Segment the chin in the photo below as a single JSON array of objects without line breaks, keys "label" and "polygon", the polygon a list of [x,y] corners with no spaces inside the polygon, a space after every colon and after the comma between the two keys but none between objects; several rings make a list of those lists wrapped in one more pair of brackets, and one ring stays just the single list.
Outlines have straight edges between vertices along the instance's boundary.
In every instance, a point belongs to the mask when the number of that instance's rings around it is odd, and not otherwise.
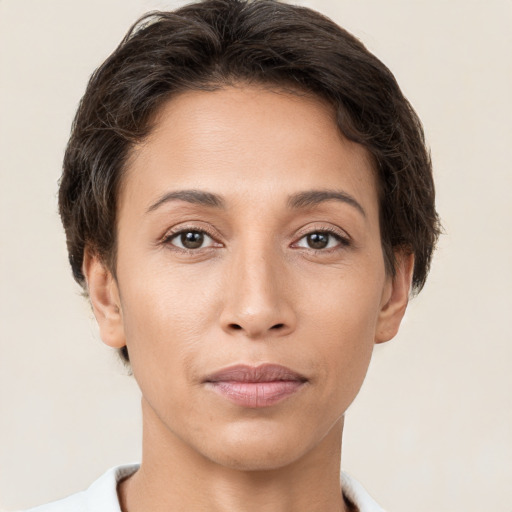
[{"label": "chin", "polygon": [[230,426],[224,432],[211,437],[215,440],[215,444],[204,444],[201,450],[206,457],[217,464],[237,471],[266,471],[275,470],[289,465],[302,457],[314,443],[307,443],[304,434],[296,427],[292,429],[274,425],[263,425],[259,422],[254,422],[257,424]]},{"label": "chin", "polygon": [[250,446],[244,446],[243,449],[232,450],[225,446],[221,453],[216,452],[212,454],[211,460],[219,465],[233,470],[240,471],[254,472],[259,471],[269,471],[276,470],[288,466],[300,458],[301,454],[294,450],[288,450],[282,447],[271,448],[262,450],[260,447]]}]

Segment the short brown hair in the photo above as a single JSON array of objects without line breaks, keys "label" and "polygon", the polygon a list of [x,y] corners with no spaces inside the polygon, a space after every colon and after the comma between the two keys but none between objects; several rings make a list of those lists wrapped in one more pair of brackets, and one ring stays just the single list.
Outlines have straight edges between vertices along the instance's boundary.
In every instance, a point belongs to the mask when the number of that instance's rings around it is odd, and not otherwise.
[{"label": "short brown hair", "polygon": [[289,87],[317,95],[332,104],[340,131],[349,139],[363,145],[374,158],[380,193],[380,220],[383,251],[388,271],[394,272],[394,252],[398,247],[415,255],[413,287],[417,293],[424,285],[440,227],[435,207],[431,162],[420,121],[389,70],[353,36],[329,19],[310,9],[269,0],[206,0],[185,6],[172,12],[149,13],[135,23],[114,52],[93,74],[78,109],[65,155],[59,195],[60,213],[66,233],[70,261],[75,279],[85,288],[82,266],[85,247],[89,247],[101,256],[115,274],[116,230],[116,198],[126,162],[132,146],[149,135],[158,108],[174,94],[187,90],[211,90],[240,82]]}]

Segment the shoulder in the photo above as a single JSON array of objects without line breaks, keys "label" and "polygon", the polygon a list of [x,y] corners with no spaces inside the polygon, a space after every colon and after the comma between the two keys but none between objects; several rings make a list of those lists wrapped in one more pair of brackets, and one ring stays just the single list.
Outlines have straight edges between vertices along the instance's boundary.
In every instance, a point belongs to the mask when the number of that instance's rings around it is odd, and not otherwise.
[{"label": "shoulder", "polygon": [[30,509],[24,512],[121,512],[117,494],[117,483],[137,470],[139,466],[135,464],[113,467],[92,484],[87,490],[79,492],[68,497],[51,503]]},{"label": "shoulder", "polygon": [[341,476],[341,479],[343,494],[346,499],[355,506],[355,509],[359,512],[385,512],[373,499],[359,482],[354,479],[354,478],[343,472]]},{"label": "shoulder", "polygon": [[73,512],[84,512],[87,510],[85,492],[79,492],[68,497],[48,504],[29,509],[24,512],[66,512],[64,511]]}]

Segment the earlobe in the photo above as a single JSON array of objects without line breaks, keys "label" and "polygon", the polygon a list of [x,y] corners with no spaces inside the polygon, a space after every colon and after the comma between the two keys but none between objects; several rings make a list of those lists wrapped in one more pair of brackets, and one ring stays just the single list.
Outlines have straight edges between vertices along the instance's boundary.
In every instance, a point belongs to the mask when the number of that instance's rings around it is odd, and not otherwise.
[{"label": "earlobe", "polygon": [[377,325],[375,336],[375,343],[382,343],[391,340],[397,333],[406,310],[408,303],[414,267],[414,255],[402,251],[396,254],[396,271],[395,276],[388,278],[383,295],[383,299]]},{"label": "earlobe", "polygon": [[114,278],[101,259],[96,253],[86,250],[84,256],[84,260],[82,268],[86,279],[88,291],[94,314],[99,327],[100,335],[104,343],[114,348],[120,348],[126,345],[125,338],[121,306],[117,284]]}]

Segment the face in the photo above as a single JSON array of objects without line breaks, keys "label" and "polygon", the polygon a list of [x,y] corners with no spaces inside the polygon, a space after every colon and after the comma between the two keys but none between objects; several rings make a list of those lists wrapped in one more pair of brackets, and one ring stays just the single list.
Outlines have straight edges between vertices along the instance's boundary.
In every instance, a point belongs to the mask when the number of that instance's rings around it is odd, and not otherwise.
[{"label": "face", "polygon": [[344,413],[358,392],[364,378],[375,342],[384,341],[395,334],[406,303],[409,277],[405,275],[402,288],[386,273],[380,239],[377,191],[372,165],[364,148],[341,137],[329,107],[316,98],[252,87],[239,87],[207,92],[185,92],[163,106],[151,136],[133,152],[119,197],[117,273],[115,282],[93,256],[85,261],[91,295],[103,340],[116,348],[127,344],[134,375],[142,391],[145,420],[173,443],[178,443],[210,461],[234,468],[265,469],[281,467],[313,452],[326,439],[337,439]]}]

